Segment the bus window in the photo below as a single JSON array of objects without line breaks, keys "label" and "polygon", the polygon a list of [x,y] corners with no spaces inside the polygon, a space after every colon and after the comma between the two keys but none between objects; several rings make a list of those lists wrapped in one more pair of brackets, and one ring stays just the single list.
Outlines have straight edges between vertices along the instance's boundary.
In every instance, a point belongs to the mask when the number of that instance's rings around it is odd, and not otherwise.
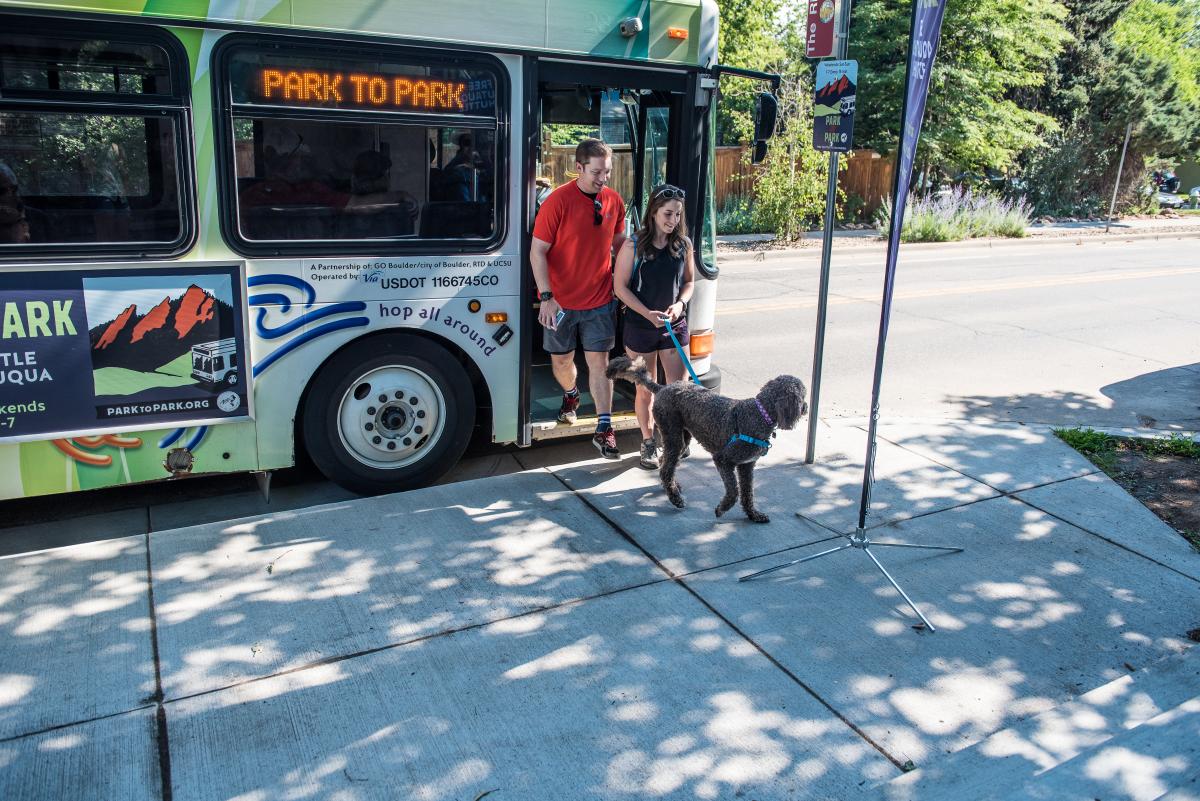
[{"label": "bus window", "polygon": [[256,45],[235,45],[226,55],[233,114],[233,201],[236,208],[236,239],[246,243],[268,243],[276,251],[281,243],[389,241],[400,244],[425,240],[491,240],[498,232],[496,75],[488,68],[447,67],[390,60],[294,55]]},{"label": "bus window", "polygon": [[490,238],[494,232],[496,139],[494,130],[464,127],[443,128],[372,123],[239,117],[234,120],[239,234],[249,241],[345,240],[400,238]]},{"label": "bus window", "polygon": [[[70,245],[105,246],[137,245],[137,251],[172,249],[186,240],[180,173],[183,109],[166,48],[151,44],[72,36],[0,33],[0,250],[38,248],[71,249]],[[162,113],[163,105],[176,109]],[[154,104],[155,110],[138,108]]]}]

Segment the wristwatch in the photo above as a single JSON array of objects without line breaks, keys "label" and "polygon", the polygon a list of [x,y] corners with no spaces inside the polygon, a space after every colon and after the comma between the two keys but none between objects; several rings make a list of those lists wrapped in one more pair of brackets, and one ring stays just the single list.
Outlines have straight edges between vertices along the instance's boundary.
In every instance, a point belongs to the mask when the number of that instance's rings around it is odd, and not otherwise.
[{"label": "wristwatch", "polygon": [[544,302],[553,298],[553,293],[550,291],[544,291],[539,293],[539,299]]}]

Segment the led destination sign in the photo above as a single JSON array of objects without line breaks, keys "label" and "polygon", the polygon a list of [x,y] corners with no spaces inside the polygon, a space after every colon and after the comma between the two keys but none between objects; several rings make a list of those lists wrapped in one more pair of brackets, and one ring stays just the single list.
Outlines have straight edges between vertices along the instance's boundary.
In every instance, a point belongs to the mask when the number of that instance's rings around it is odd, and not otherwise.
[{"label": "led destination sign", "polygon": [[324,106],[351,104],[370,107],[424,111],[463,112],[466,108],[465,96],[469,85],[464,81],[445,81],[421,77],[269,68],[261,69],[256,82],[260,99],[266,101],[312,104]]},{"label": "led destination sign", "polygon": [[[343,109],[365,109],[443,114],[493,114],[495,105],[495,82],[487,77],[476,77],[456,69],[458,75],[441,77],[422,75],[371,72],[363,70],[331,70],[272,66],[256,68],[235,87],[235,101],[264,104]],[[461,74],[466,80],[454,80]]]}]

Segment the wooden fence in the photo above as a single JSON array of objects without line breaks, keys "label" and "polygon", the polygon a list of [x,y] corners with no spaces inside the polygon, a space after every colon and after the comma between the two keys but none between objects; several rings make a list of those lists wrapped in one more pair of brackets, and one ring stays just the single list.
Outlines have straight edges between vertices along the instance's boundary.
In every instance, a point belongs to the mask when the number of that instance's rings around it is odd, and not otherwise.
[{"label": "wooden fence", "polygon": [[[848,156],[846,168],[839,173],[840,186],[847,196],[852,194],[861,197],[865,203],[864,213],[869,216],[879,208],[890,193],[894,164],[892,159],[884,158],[871,150],[856,150]],[[715,167],[716,207],[721,210],[732,198],[753,199],[754,174],[759,167],[746,163],[743,158],[746,148],[738,146],[716,147]],[[574,146],[553,146],[545,165],[552,183],[557,186],[574,179]],[[633,194],[633,171],[632,156],[628,148],[618,146],[614,150],[611,186],[627,198]]]},{"label": "wooden fence", "polygon": [[839,173],[839,183],[846,196],[857,195],[865,202],[864,213],[869,220],[889,196],[892,189],[894,170],[894,159],[884,158],[874,151],[868,150],[855,150],[849,155],[846,168]]}]

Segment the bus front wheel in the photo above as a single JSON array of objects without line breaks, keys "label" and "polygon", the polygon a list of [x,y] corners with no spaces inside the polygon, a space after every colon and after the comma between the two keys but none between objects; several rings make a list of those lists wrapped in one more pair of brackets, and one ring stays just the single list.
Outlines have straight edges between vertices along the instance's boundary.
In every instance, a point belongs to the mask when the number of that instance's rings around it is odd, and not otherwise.
[{"label": "bus front wheel", "polygon": [[458,460],[467,446],[474,425],[475,405],[474,392],[466,372],[452,354],[436,344],[415,336],[390,335],[364,340],[335,355],[318,371],[309,389],[303,411],[302,434],[307,451],[316,466],[330,480],[356,493],[373,494],[405,490],[428,485],[446,473]]}]

